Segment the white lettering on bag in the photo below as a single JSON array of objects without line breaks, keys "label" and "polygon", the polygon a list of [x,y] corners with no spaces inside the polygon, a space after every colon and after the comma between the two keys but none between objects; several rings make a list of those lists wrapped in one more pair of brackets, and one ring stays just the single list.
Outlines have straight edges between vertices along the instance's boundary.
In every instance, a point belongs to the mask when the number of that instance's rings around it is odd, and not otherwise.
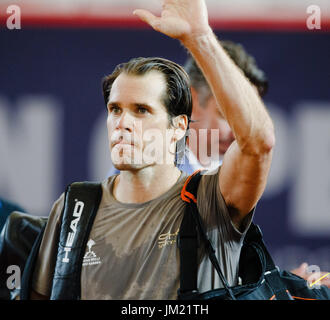
[{"label": "white lettering on bag", "polygon": [[70,259],[69,258],[69,254],[71,251],[72,246],[76,235],[77,228],[84,206],[84,202],[76,200],[75,199],[76,203],[73,211],[73,215],[71,215],[75,218],[71,221],[70,226],[71,231],[68,234],[65,247],[64,246],[65,255],[63,259],[62,260],[63,263],[69,263]]}]

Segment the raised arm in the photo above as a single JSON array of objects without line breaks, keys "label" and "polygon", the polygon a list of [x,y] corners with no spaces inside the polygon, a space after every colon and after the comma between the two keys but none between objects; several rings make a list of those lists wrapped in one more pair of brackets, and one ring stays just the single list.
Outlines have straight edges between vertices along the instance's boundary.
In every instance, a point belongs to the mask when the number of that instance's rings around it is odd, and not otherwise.
[{"label": "raised arm", "polygon": [[233,222],[239,227],[242,220],[254,207],[261,196],[265,188],[272,157],[272,151],[275,141],[273,123],[255,89],[241,71],[236,66],[228,56],[219,43],[208,23],[208,17],[206,5],[204,0],[164,0],[161,16],[157,17],[145,10],[135,10],[135,14],[152,26],[155,30],[177,39],[188,49],[198,64],[207,80],[218,103],[220,110],[228,122],[236,139],[225,154],[219,177],[220,190],[230,211]]}]

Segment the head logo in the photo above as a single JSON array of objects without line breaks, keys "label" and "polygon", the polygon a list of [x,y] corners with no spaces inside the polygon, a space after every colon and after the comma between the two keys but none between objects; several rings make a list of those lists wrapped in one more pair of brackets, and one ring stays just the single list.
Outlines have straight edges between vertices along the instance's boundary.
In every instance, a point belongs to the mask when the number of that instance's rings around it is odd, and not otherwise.
[{"label": "head logo", "polygon": [[64,248],[65,254],[64,258],[62,260],[63,263],[68,263],[69,261],[69,253],[71,250],[73,242],[75,238],[76,233],[78,224],[82,213],[84,208],[84,204],[83,202],[76,199],[76,203],[73,211],[73,215],[74,219],[72,219],[70,226],[71,231],[68,234],[65,246]]}]

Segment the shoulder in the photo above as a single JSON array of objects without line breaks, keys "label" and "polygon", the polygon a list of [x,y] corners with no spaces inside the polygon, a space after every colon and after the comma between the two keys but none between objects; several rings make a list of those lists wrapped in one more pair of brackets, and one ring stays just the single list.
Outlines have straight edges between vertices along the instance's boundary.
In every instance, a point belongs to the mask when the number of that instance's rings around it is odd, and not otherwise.
[{"label": "shoulder", "polygon": [[63,192],[57,200],[56,199],[52,206],[50,212],[47,225],[55,225],[59,224],[61,216],[62,211],[64,207],[65,197],[65,192]]},{"label": "shoulder", "polygon": [[[219,182],[219,174],[221,167],[219,167],[211,171],[204,171],[201,176],[197,191],[197,205],[201,214],[204,218],[208,217],[211,218],[211,217],[215,218],[215,215],[212,213],[217,213],[226,218],[226,221],[229,216],[227,207],[224,199],[221,193]],[[215,222],[213,220],[212,224]]]},{"label": "shoulder", "polygon": [[201,171],[201,177],[198,188],[198,196],[203,197],[211,195],[209,194],[214,192],[216,192],[214,193],[220,192],[219,183],[219,174],[221,166],[219,166],[219,167],[212,170],[207,170]]}]

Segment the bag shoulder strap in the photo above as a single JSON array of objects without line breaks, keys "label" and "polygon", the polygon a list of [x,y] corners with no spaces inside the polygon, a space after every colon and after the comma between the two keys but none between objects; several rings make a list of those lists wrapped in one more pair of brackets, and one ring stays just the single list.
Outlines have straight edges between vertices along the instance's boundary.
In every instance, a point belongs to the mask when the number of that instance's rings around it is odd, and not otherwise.
[{"label": "bag shoulder strap", "polygon": [[180,287],[178,291],[178,298],[181,299],[191,298],[198,293],[197,284],[197,280],[198,266],[197,262],[198,236],[199,235],[205,247],[211,262],[215,268],[223,284],[231,299],[235,299],[235,298],[225,278],[222,273],[220,266],[215,255],[215,252],[210,241],[207,236],[202,220],[197,207],[197,192],[202,173],[200,169],[188,177],[182,189],[181,194],[182,200],[186,202],[186,210],[181,225],[178,237],[178,241],[180,253]]},{"label": "bag shoulder strap", "polygon": [[88,239],[92,226],[95,217],[102,197],[102,188],[100,183],[84,182],[77,182],[67,186],[65,197],[65,201],[62,218],[62,223],[59,238],[58,250],[51,295],[51,300],[75,300],[80,299],[81,291],[80,280],[82,263],[85,250]]},{"label": "bag shoulder strap", "polygon": [[[64,205],[62,213],[62,218],[57,257],[52,288],[51,299],[58,300],[73,299],[75,300],[80,298],[80,281],[81,265],[87,241],[102,195],[102,188],[100,183],[86,182],[74,182],[66,188]],[[43,235],[46,225],[44,225],[34,243],[28,258],[26,262],[22,278],[20,296],[21,300],[29,300],[32,286],[32,277]]]},{"label": "bag shoulder strap", "polygon": [[[200,178],[199,172],[195,172],[194,174],[188,177],[181,191],[181,199],[186,202],[186,206],[185,211],[178,236],[178,244],[180,255],[180,287],[178,291],[178,298],[181,299],[185,296],[192,295],[198,293],[197,282],[197,277],[198,267],[197,256],[198,242],[196,226],[195,222],[190,211],[192,210],[191,202],[197,203],[197,198],[194,196],[197,195],[197,190]],[[190,183],[192,178],[195,183]]]}]

